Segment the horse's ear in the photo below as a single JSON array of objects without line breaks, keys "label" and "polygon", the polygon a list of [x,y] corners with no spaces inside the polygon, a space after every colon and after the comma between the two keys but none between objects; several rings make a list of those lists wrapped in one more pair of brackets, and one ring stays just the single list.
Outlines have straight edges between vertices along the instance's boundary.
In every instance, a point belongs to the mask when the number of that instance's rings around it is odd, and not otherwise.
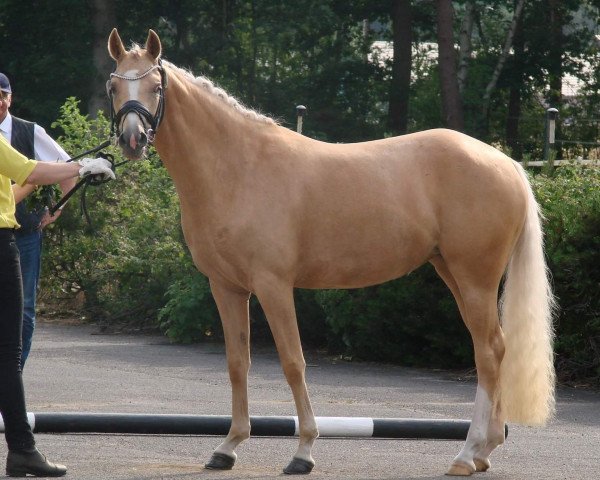
[{"label": "horse's ear", "polygon": [[110,55],[117,63],[120,59],[126,52],[121,39],[116,28],[111,31],[108,42],[108,50]]},{"label": "horse's ear", "polygon": [[154,59],[160,58],[161,53],[161,49],[162,49],[160,40],[156,32],[150,29],[148,35],[145,48],[148,54]]}]

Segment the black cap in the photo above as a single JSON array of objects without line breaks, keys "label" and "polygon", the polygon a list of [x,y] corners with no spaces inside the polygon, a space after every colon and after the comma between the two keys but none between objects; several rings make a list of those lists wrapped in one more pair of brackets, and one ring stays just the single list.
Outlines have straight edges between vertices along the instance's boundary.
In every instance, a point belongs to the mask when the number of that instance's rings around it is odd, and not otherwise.
[{"label": "black cap", "polygon": [[0,90],[7,93],[12,93],[10,83],[8,78],[5,74],[1,73],[0,74]]}]

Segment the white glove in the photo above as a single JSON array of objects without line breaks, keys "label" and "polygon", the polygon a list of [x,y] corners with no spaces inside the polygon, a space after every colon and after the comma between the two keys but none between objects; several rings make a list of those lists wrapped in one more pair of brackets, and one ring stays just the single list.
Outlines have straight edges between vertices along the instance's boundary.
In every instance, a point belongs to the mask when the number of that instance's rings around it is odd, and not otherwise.
[{"label": "white glove", "polygon": [[79,165],[82,167],[79,172],[80,177],[84,177],[88,175],[101,175],[103,180],[108,180],[109,178],[116,179],[115,175],[112,169],[112,164],[107,159],[98,157],[100,158],[84,158],[78,161]]}]

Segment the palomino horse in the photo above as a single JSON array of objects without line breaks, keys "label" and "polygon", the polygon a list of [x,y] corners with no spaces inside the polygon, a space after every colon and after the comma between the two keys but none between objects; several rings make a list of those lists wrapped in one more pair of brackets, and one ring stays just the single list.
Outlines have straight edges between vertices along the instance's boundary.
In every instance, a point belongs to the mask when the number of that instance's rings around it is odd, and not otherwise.
[{"label": "palomino horse", "polygon": [[[499,151],[461,133],[441,129],[356,144],[330,144],[304,137],[243,106],[204,77],[197,77],[161,59],[160,38],[151,29],[144,48],[125,49],[115,28],[107,45],[117,67],[108,84],[120,146],[127,157],[134,159],[143,156],[147,142],[152,140],[176,187],[180,199],[183,230],[196,267],[207,276],[222,320],[232,392],[232,425],[226,438],[216,449],[206,468],[230,469],[236,460],[235,448],[250,436],[247,383],[250,364],[248,301],[254,293],[264,309],[297,410],[300,431],[299,446],[285,473],[309,473],[315,464],[310,452],[318,432],[305,381],[305,364],[296,319],[293,288],[357,288],[384,282],[407,274],[426,262],[432,263],[453,294],[473,341],[478,380],[473,416],[466,442],[447,472],[455,476],[488,470],[490,453],[504,441],[504,421],[542,425],[554,409],[554,382],[551,317],[553,298],[544,261],[539,209],[522,167]],[[498,290],[504,275],[504,289],[498,312]]]}]

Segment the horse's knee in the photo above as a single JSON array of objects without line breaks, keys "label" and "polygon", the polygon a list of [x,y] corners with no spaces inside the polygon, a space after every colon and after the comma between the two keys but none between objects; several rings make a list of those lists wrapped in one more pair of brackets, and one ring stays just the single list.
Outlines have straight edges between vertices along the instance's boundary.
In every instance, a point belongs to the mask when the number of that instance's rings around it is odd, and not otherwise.
[{"label": "horse's knee", "polygon": [[282,361],[282,367],[287,381],[290,386],[294,386],[301,382],[304,382],[306,365],[304,360],[303,359],[299,360]]},{"label": "horse's knee", "polygon": [[250,367],[250,359],[245,359],[229,360],[228,358],[228,369],[230,380],[232,384],[238,384],[247,382],[248,374]]}]

